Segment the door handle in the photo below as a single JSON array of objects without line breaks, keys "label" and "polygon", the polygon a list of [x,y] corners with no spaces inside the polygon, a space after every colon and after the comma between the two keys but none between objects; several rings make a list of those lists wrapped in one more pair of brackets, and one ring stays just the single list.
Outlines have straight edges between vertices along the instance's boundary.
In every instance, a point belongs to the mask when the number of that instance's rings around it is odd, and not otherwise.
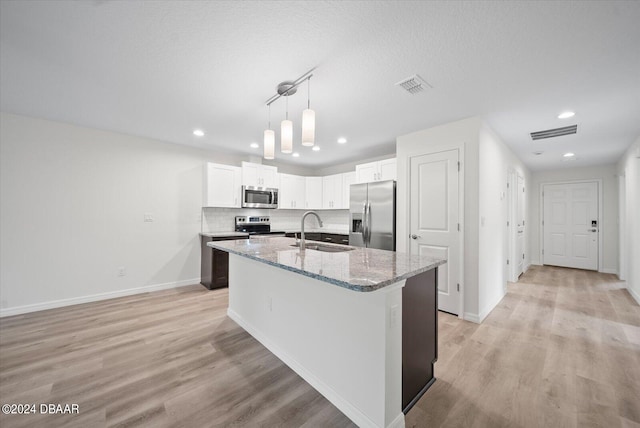
[{"label": "door handle", "polygon": [[412,239],[417,240],[419,237],[420,239],[420,236],[415,234],[412,234],[411,237]]},{"label": "door handle", "polygon": [[593,232],[597,232],[599,230],[595,229],[592,229],[589,231]]}]

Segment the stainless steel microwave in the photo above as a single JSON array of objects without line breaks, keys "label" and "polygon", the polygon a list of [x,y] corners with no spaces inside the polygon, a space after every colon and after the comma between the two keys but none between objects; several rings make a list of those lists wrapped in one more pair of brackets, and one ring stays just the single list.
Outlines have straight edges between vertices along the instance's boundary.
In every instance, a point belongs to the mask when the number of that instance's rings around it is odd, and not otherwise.
[{"label": "stainless steel microwave", "polygon": [[278,208],[278,188],[271,188],[248,186],[242,186],[242,208],[266,208],[273,209]]}]

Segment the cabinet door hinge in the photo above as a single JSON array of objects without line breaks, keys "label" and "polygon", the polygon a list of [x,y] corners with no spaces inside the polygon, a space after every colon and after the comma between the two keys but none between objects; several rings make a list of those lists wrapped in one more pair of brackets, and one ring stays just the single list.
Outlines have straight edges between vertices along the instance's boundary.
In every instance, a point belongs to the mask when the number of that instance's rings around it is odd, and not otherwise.
[{"label": "cabinet door hinge", "polygon": [[509,259],[507,259],[507,265],[509,265]]},{"label": "cabinet door hinge", "polygon": [[542,224],[544,227],[544,220],[542,220]]},{"label": "cabinet door hinge", "polygon": [[509,183],[507,181],[507,188],[509,188]]},{"label": "cabinet door hinge", "polygon": [[460,231],[460,223],[457,223],[457,230]]},{"label": "cabinet door hinge", "polygon": [[460,170],[460,161],[458,161],[457,164],[457,169],[459,173]]},{"label": "cabinet door hinge", "polygon": [[523,252],[522,258],[524,259],[525,258],[525,254]]},{"label": "cabinet door hinge", "polygon": [[544,256],[544,250],[543,248],[542,253]]},{"label": "cabinet door hinge", "polygon": [[507,222],[507,226],[508,228],[510,224],[508,220]]},{"label": "cabinet door hinge", "polygon": [[460,285],[458,282],[457,286],[457,290],[459,293],[460,289]]}]

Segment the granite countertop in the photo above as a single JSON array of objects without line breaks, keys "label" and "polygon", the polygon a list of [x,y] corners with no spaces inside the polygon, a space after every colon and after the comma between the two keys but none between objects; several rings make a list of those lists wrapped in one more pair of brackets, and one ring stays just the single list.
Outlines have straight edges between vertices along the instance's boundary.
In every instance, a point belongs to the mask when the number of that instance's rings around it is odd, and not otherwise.
[{"label": "granite countertop", "polygon": [[250,235],[249,234],[245,232],[238,232],[233,231],[229,232],[220,232],[204,233],[200,233],[201,236],[210,237],[231,237],[246,238]]},{"label": "granite countertop", "polygon": [[[252,259],[352,290],[364,292],[373,291],[429,270],[447,262],[444,259],[413,255],[383,250],[355,247],[350,251],[330,253],[307,249],[301,254],[299,248],[291,247],[295,242],[295,238],[272,237],[274,238],[253,238],[249,240],[217,241],[207,243],[208,246]],[[321,244],[326,246],[345,247],[337,244]],[[307,245],[314,245],[310,240]]]}]

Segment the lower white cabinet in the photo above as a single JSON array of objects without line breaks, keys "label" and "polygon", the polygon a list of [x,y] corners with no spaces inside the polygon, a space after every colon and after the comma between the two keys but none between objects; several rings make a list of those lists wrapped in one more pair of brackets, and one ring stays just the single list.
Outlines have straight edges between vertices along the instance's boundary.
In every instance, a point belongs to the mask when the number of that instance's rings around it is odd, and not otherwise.
[{"label": "lower white cabinet", "polygon": [[203,207],[223,207],[240,208],[241,202],[242,168],[228,165],[212,163],[207,163],[205,172],[204,195]]},{"label": "lower white cabinet", "polygon": [[323,177],[305,177],[305,209],[323,209]]},{"label": "lower white cabinet", "polygon": [[305,209],[306,177],[287,174],[279,174],[280,178],[279,197],[279,209]]}]

